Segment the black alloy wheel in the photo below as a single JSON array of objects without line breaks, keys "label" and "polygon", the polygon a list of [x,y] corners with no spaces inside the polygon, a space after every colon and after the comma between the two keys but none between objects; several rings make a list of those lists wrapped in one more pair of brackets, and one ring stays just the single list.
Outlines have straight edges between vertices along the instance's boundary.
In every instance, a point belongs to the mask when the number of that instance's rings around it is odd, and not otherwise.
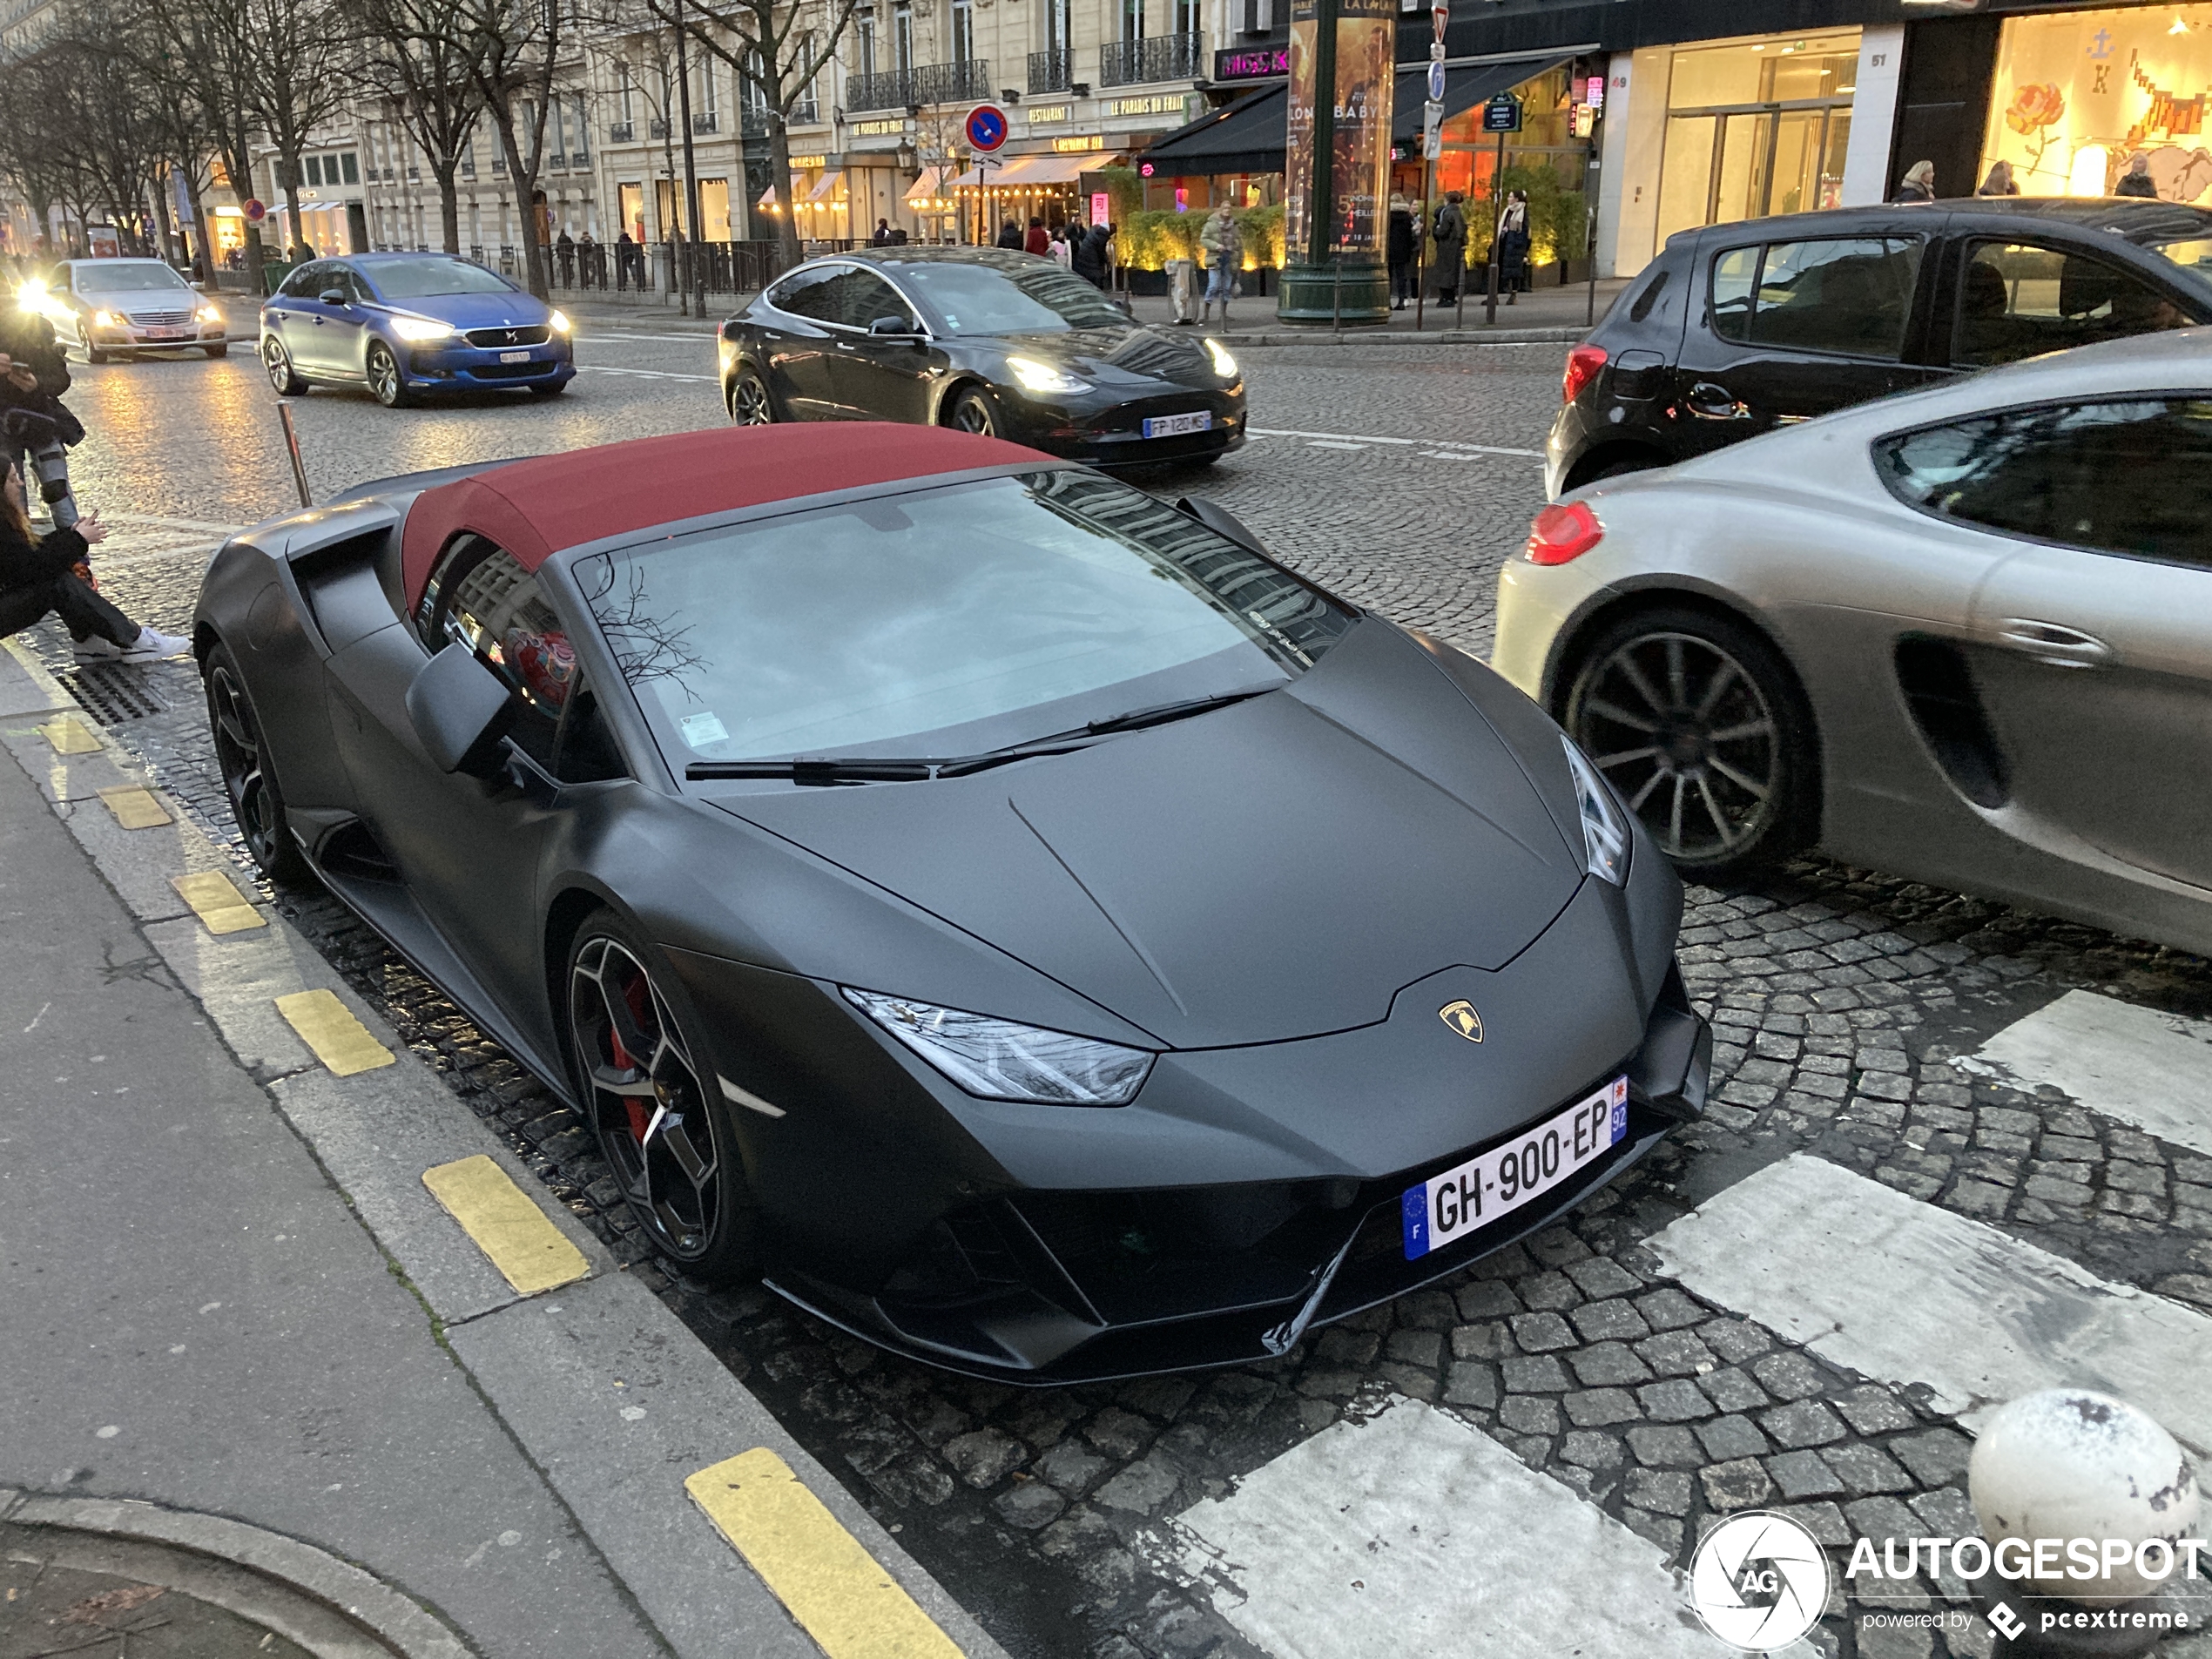
[{"label": "black alloy wheel", "polygon": [[761,379],[759,371],[749,364],[738,370],[737,378],[730,382],[730,418],[740,426],[770,426],[776,420],[776,406],[768,400],[768,382]]},{"label": "black alloy wheel", "polygon": [[980,388],[969,387],[956,394],[948,414],[947,424],[957,429],[988,437],[1001,436],[1001,421],[995,401]]},{"label": "black alloy wheel", "polygon": [[272,336],[264,341],[261,353],[266,371],[273,387],[280,396],[295,396],[306,394],[309,390],[308,383],[299,376],[281,341]]},{"label": "black alloy wheel", "polygon": [[1683,606],[1634,613],[1605,628],[1584,652],[1570,680],[1562,723],[1686,878],[1723,882],[1789,855],[1807,843],[1817,829],[1817,765],[1813,723],[1793,678],[1773,647],[1751,628],[1724,616]]},{"label": "black alloy wheel", "polygon": [[262,730],[235,660],[226,645],[219,645],[209,654],[205,671],[205,687],[219,767],[234,820],[257,867],[274,882],[298,882],[309,875],[308,867],[291,833],[281,793],[267,765]]},{"label": "black alloy wheel", "polygon": [[690,1273],[711,1278],[738,1278],[755,1271],[755,1211],[715,1076],[693,1059],[701,1054],[646,961],[651,953],[611,916],[601,914],[581,929],[570,958],[568,1002],[570,1047],[581,1102],[625,1199],[656,1248]]},{"label": "black alloy wheel", "polygon": [[369,388],[380,404],[388,408],[403,408],[412,400],[392,349],[381,340],[372,340],[367,350],[366,367]]}]

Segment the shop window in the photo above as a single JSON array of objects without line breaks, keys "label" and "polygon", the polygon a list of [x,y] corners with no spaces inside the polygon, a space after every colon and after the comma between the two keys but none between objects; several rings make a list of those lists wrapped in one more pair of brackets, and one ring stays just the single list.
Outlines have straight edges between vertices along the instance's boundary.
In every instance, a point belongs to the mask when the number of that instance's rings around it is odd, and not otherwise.
[{"label": "shop window", "polygon": [[2115,481],[2137,475],[2146,456],[2156,456],[2169,476],[2195,476],[2212,465],[2212,400],[2152,397],[2009,410],[1889,438],[1876,446],[1877,465],[1893,492],[1912,507],[2004,532],[2088,550],[2212,567],[2200,514],[2188,491],[2179,489],[2115,488]]},{"label": "shop window", "polygon": [[2110,339],[2188,326],[2192,320],[2166,297],[2128,273],[2078,253],[2033,246],[1982,243],[1973,248],[1960,287],[1952,361],[1960,365],[1989,366]]},{"label": "shop window", "polygon": [[1892,361],[1898,357],[1918,274],[1922,244],[1915,239],[1813,239],[1727,250],[1715,259],[1711,283],[1711,327],[1717,336],[1741,344]]}]

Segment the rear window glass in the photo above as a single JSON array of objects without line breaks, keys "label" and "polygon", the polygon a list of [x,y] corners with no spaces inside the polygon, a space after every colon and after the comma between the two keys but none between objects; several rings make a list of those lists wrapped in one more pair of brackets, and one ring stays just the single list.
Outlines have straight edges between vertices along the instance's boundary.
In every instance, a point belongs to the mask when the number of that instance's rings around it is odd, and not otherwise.
[{"label": "rear window glass", "polygon": [[1312,665],[1351,624],[1352,615],[1287,571],[1130,486],[1079,471],[1054,471],[917,490],[653,542],[580,562],[574,571],[615,658],[656,727],[671,763],[810,757],[968,755],[1056,735],[1142,707],[1286,684]]},{"label": "rear window glass", "polygon": [[1742,344],[1892,361],[1901,354],[1923,245],[1912,238],[1850,238],[1781,242],[1725,250],[1715,257],[1710,301],[1711,327],[1721,338]]}]

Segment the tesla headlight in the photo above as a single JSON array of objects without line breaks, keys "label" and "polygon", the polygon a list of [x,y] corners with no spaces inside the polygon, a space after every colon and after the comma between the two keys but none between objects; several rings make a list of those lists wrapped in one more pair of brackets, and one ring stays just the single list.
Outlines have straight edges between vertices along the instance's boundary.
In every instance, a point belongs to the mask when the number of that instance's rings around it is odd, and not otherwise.
[{"label": "tesla headlight", "polygon": [[204,305],[199,308],[197,314],[198,320],[204,323],[220,323],[224,321],[223,313],[214,305]]},{"label": "tesla headlight", "polygon": [[105,309],[98,309],[93,314],[91,320],[96,327],[114,327],[118,326],[120,320],[115,314]]},{"label": "tesla headlight", "polygon": [[1575,788],[1588,873],[1617,886],[1624,884],[1629,871],[1630,837],[1626,813],[1615,793],[1603,781],[1594,765],[1564,733],[1561,738]]},{"label": "tesla headlight", "polygon": [[455,331],[450,324],[427,318],[410,316],[395,316],[393,320],[394,330],[402,340],[417,343],[442,340],[453,336]]},{"label": "tesla headlight", "polygon": [[1089,383],[1052,366],[1032,358],[1015,355],[1007,358],[1007,369],[1024,389],[1033,393],[1065,394],[1079,393],[1090,389]]},{"label": "tesla headlight", "polygon": [[1235,358],[1217,339],[1209,336],[1204,339],[1204,346],[1216,372],[1225,380],[1233,380],[1238,376],[1239,370]]},{"label": "tesla headlight", "polygon": [[840,988],[848,1001],[963,1089],[981,1097],[1045,1104],[1123,1106],[1134,1097],[1148,1073],[1154,1055],[1145,1051],[851,988]]},{"label": "tesla headlight", "polygon": [[571,325],[570,321],[563,312],[554,308],[550,314],[548,321],[554,331],[564,334],[570,332]]}]

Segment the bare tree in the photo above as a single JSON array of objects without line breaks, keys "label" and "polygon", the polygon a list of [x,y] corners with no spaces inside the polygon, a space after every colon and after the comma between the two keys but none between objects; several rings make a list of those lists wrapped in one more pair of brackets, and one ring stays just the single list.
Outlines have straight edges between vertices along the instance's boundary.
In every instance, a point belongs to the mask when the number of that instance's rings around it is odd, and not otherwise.
[{"label": "bare tree", "polygon": [[247,98],[253,116],[276,151],[280,187],[284,191],[295,239],[305,236],[300,192],[304,151],[310,135],[347,107],[359,53],[359,38],[334,0],[243,0],[242,8],[253,47],[247,56]]},{"label": "bare tree", "polygon": [[644,0],[654,15],[684,30],[685,35],[713,57],[730,65],[762,107],[768,140],[771,180],[779,205],[779,233],[786,261],[797,261],[800,249],[790,182],[789,123],[819,72],[832,62],[834,47],[854,14],[859,0]]},{"label": "bare tree", "polygon": [[529,291],[543,300],[550,295],[550,275],[536,224],[536,197],[543,162],[546,125],[562,71],[562,60],[579,19],[568,7],[570,0],[459,0],[458,22],[467,31],[473,71],[503,157],[522,220]]},{"label": "bare tree", "polygon": [[80,214],[96,204],[103,210],[125,250],[138,254],[155,252],[147,208],[163,155],[156,89],[134,58],[112,46],[121,21],[108,4],[94,0],[75,7],[63,17],[44,47],[56,62],[63,103],[57,132],[67,132],[71,141],[62,148],[70,158]]},{"label": "bare tree", "polygon": [[40,234],[49,233],[53,207],[70,205],[74,160],[53,142],[53,134],[65,131],[69,98],[62,55],[34,46],[7,64],[7,96],[0,100],[0,171],[14,181],[35,215]]},{"label": "bare tree", "polygon": [[448,0],[366,0],[361,20],[365,48],[359,69],[365,84],[374,92],[389,100],[401,125],[428,161],[439,192],[442,246],[449,254],[460,254],[457,169],[486,107],[478,74],[484,43]]},{"label": "bare tree", "polygon": [[[249,0],[133,0],[136,17],[158,46],[176,78],[195,100],[224,182],[244,199],[253,195],[252,170],[257,125],[251,93],[252,64],[257,46],[250,32]],[[245,222],[245,266],[256,293],[265,289],[264,252],[257,223]]]}]

